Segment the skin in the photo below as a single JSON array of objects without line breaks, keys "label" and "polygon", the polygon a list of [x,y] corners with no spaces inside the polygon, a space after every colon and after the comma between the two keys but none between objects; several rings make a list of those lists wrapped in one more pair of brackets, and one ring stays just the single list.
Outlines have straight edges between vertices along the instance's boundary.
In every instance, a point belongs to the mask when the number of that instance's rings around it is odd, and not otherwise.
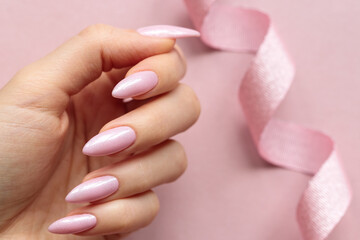
[{"label": "skin", "polygon": [[[186,65],[179,48],[175,46],[174,40],[145,37],[131,30],[123,30],[103,25],[96,25],[87,28],[47,56],[19,71],[0,92],[0,131],[1,135],[0,148],[0,239],[119,239],[134,231],[147,225],[153,220],[159,209],[159,201],[150,188],[176,180],[186,170],[186,157],[183,149],[179,143],[168,139],[174,135],[187,129],[197,120],[200,110],[199,103],[193,91],[187,86],[178,83],[185,73]],[[133,127],[137,136],[135,143],[123,151],[110,156],[96,157],[85,156],[81,150],[85,143],[93,136],[102,131],[123,125]],[[102,175],[111,175],[118,178],[121,186],[114,194],[95,203],[82,205],[66,203],[64,199],[68,192],[83,181]],[[137,97],[131,103],[125,103],[111,96],[111,91],[116,84],[127,75],[142,70],[153,70],[159,77],[159,84],[149,92]],[[68,215],[87,212],[97,216],[98,224],[92,229],[77,235],[56,235],[48,232],[47,228],[53,221]]]}]

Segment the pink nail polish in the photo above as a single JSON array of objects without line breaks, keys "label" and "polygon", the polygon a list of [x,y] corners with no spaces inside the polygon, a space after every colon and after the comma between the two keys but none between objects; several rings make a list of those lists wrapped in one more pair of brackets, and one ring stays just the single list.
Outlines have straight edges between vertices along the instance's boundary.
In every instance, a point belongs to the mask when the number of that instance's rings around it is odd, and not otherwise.
[{"label": "pink nail polish", "polygon": [[66,196],[65,200],[68,202],[75,203],[90,202],[102,199],[109,196],[113,193],[118,190],[119,184],[117,178],[110,176],[104,176],[100,177],[94,178],[80,184],[76,187]]},{"label": "pink nail polish", "polygon": [[62,234],[70,234],[79,233],[88,230],[92,228],[96,225],[97,221],[95,216],[90,214],[82,214],[78,215],[74,215],[62,218],[56,221],[49,226],[48,229],[51,233]]},{"label": "pink nail polish", "polygon": [[83,149],[83,154],[91,156],[103,156],[112,154],[123,150],[131,145],[136,140],[136,135],[133,129],[129,127],[125,126],[115,128],[102,132],[95,136],[86,143]]},{"label": "pink nail polish", "polygon": [[166,25],[153,25],[155,26],[151,26],[140,28],[136,31],[142,35],[161,38],[177,38],[194,37],[198,37],[201,35],[198,31],[191,29],[176,26]]},{"label": "pink nail polish", "polygon": [[112,92],[112,96],[118,98],[129,98],[143,94],[149,91],[155,87],[158,82],[158,78],[155,72],[151,71],[140,71],[142,72],[137,72],[133,74],[132,74],[119,82],[115,87]]}]

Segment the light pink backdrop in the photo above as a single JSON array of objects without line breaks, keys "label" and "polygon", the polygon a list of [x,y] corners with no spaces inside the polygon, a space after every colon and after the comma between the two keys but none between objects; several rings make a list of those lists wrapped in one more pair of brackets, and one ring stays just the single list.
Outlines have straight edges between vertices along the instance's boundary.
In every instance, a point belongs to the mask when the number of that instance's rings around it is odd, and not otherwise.
[{"label": "light pink backdrop", "polygon": [[[295,217],[296,204],[310,177],[293,172],[273,167],[263,162],[257,155],[244,121],[237,97],[239,82],[251,59],[251,55],[217,52],[206,47],[197,39],[179,40],[188,58],[188,73],[184,80],[196,90],[202,103],[202,116],[193,129],[177,137],[186,147],[190,163],[186,173],[177,183],[157,188],[162,206],[160,213],[152,225],[132,235],[129,239],[170,240],[229,239],[260,240],[301,240]],[[348,0],[337,1],[319,0],[288,1],[284,0],[242,0],[236,2],[263,10],[270,14],[284,43],[297,66],[297,74],[291,90],[277,113],[277,117],[324,131],[334,138],[354,190],[354,199],[344,219],[331,235],[329,240],[360,240],[360,160],[360,93],[360,2]],[[88,25],[96,23],[104,23],[125,28],[134,28],[155,24],[170,24],[192,27],[182,0],[124,0],[120,1],[70,0],[57,1],[25,0],[21,1],[3,0],[0,6],[0,81],[2,86],[20,68],[42,56]]]}]

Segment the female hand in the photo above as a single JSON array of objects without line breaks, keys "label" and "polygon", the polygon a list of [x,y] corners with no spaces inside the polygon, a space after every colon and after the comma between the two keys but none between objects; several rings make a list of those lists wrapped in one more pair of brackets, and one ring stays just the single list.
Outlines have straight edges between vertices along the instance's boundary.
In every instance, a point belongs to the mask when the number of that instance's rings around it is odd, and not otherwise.
[{"label": "female hand", "polygon": [[[0,239],[80,239],[77,235],[88,236],[82,239],[103,239],[110,235],[117,239],[150,223],[158,212],[159,204],[157,197],[150,189],[156,186],[173,181],[183,173],[187,164],[184,151],[180,144],[168,138],[189,128],[198,118],[200,109],[196,95],[188,86],[177,83],[185,74],[185,61],[172,39],[148,37],[131,30],[123,30],[104,25],[95,25],[86,29],[47,56],[21,70],[0,92],[0,227]],[[47,231],[48,226],[54,221],[67,215],[71,216],[52,224],[48,230],[55,233],[76,233],[76,235],[55,235]],[[134,97],[134,101],[124,103],[120,98]],[[147,36],[157,29],[150,28],[143,31]],[[68,192],[81,182],[85,182],[74,190],[64,199]],[[129,77],[119,83],[111,95],[115,85],[125,77]],[[174,29],[162,28],[170,33]],[[194,33],[189,30],[182,33],[179,34]],[[76,203],[90,203],[85,206]]]}]

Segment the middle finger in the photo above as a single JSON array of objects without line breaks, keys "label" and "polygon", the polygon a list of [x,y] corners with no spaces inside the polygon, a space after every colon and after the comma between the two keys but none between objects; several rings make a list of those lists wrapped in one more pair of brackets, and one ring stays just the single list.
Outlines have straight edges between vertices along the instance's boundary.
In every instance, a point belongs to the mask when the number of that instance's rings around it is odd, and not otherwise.
[{"label": "middle finger", "polygon": [[176,134],[188,129],[198,118],[200,111],[200,107],[198,99],[192,89],[184,84],[180,84],[176,89],[166,94],[162,95],[124,115],[106,124],[97,136],[93,137],[83,148],[83,153],[90,156],[102,156],[114,154],[123,151],[122,154],[126,156],[146,149],[162,142]]}]

